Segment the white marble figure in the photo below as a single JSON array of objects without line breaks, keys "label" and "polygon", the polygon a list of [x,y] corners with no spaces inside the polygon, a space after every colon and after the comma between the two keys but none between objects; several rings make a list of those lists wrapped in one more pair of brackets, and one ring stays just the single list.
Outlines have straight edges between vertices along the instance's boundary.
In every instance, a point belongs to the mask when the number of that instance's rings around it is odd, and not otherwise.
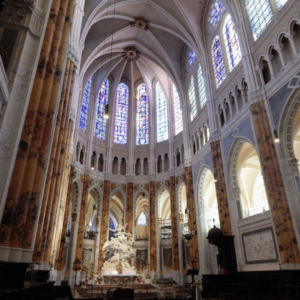
[{"label": "white marble figure", "polygon": [[104,245],[103,249],[104,257],[104,264],[102,270],[102,275],[117,275],[116,266],[120,260],[122,265],[123,271],[122,269],[122,274],[131,275],[136,275],[136,271],[135,267],[131,266],[131,262],[132,258],[136,257],[136,249],[134,249],[134,242],[132,237],[130,233],[126,233],[125,231],[127,224],[123,227],[120,223],[115,230],[111,230],[115,233],[115,238],[111,237],[111,241],[107,241]]}]

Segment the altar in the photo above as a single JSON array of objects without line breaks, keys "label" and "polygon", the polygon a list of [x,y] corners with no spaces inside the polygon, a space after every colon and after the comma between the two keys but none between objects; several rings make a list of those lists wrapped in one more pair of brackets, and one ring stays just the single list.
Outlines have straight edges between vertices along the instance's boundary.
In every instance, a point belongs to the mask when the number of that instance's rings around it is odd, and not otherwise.
[{"label": "altar", "polygon": [[133,285],[138,277],[138,275],[128,275],[117,274],[113,275],[103,275],[104,284],[111,285]]}]

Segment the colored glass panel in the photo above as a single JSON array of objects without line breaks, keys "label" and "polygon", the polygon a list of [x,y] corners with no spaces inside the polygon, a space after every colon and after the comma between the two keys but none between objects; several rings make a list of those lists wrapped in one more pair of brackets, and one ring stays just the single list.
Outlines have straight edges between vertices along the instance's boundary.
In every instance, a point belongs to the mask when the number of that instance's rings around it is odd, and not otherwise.
[{"label": "colored glass panel", "polygon": [[222,13],[225,9],[226,8],[222,5],[221,1],[217,0],[216,0],[213,5],[213,6],[211,10],[209,21],[213,26],[217,24],[219,21],[221,17]]},{"label": "colored glass panel", "polygon": [[95,215],[92,222],[92,229],[95,233],[97,229],[96,224],[96,217],[98,216]]},{"label": "colored glass panel", "polygon": [[106,120],[104,117],[105,110],[105,106],[108,102],[109,88],[109,83],[108,79],[105,79],[102,84],[100,91],[98,95],[98,99],[97,103],[95,119],[95,127],[94,136],[102,140],[105,140],[106,126]]},{"label": "colored glass panel", "polygon": [[206,91],[204,77],[203,77],[201,65],[199,65],[197,74],[198,86],[199,95],[200,101],[200,108],[204,108],[203,107],[206,103],[207,102]]},{"label": "colored glass panel", "polygon": [[273,18],[273,16],[270,5],[268,0],[246,0],[246,7],[250,22],[252,29],[254,40],[256,40],[265,29],[269,23],[270,23]]},{"label": "colored glass panel", "polygon": [[194,77],[192,76],[190,80],[189,89],[189,94],[190,108],[190,112],[191,122],[194,119],[197,114],[197,105],[196,101],[195,88]]},{"label": "colored glass panel", "polygon": [[223,34],[225,42],[226,48],[227,57],[230,71],[232,71],[236,65],[240,62],[241,58],[241,54],[240,49],[238,37],[234,27],[234,24],[230,15],[228,15],[225,20],[224,26],[223,29]]},{"label": "colored glass panel", "polygon": [[189,53],[189,64],[190,66],[194,64],[195,63],[195,59],[196,57],[194,51],[191,50]]},{"label": "colored glass panel", "polygon": [[114,239],[115,235],[115,234],[111,229],[115,230],[115,225],[112,219],[113,218],[110,218],[109,229],[110,229],[109,232],[109,240],[111,240],[112,236]]},{"label": "colored glass panel", "polygon": [[220,40],[219,36],[216,36],[214,39],[211,50],[213,61],[214,71],[216,84],[216,88],[218,88],[223,82],[226,78],[226,74],[223,56]]},{"label": "colored glass panel", "polygon": [[129,93],[129,89],[127,85],[121,82],[118,86],[117,93],[116,114],[115,124],[114,143],[126,145],[127,143],[127,137],[128,115],[128,107]]},{"label": "colored glass panel", "polygon": [[160,142],[168,139],[168,120],[167,107],[167,103],[165,95],[163,90],[160,84],[158,82],[156,85],[156,96],[157,116],[157,142]]},{"label": "colored glass panel", "polygon": [[173,83],[173,91],[174,109],[175,129],[175,136],[183,130],[183,128],[182,112],[180,104],[180,100],[178,92],[175,85]]},{"label": "colored glass panel", "polygon": [[279,10],[283,7],[283,5],[289,0],[276,0],[276,3]]},{"label": "colored glass panel", "polygon": [[142,212],[139,217],[137,223],[138,226],[145,226],[147,225],[147,221],[146,214],[143,212]]},{"label": "colored glass panel", "polygon": [[87,122],[89,106],[90,97],[92,81],[92,77],[90,77],[85,87],[83,98],[80,115],[80,125],[79,125],[82,130],[86,131],[87,126]]},{"label": "colored glass panel", "polygon": [[147,89],[145,84],[142,84],[138,86],[137,91],[137,112],[136,119],[137,129],[136,144],[139,145],[145,145],[149,143],[148,121],[149,109],[149,101],[148,96]]}]

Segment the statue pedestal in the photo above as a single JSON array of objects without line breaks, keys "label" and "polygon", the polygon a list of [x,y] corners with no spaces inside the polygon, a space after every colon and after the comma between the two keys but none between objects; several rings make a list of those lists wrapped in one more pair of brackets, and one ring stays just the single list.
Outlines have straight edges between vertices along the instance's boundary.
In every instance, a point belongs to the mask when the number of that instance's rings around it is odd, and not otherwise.
[{"label": "statue pedestal", "polygon": [[132,285],[134,283],[138,276],[137,275],[115,274],[113,275],[103,275],[104,283],[104,284],[113,285],[120,285],[118,284],[126,285],[130,284]]}]

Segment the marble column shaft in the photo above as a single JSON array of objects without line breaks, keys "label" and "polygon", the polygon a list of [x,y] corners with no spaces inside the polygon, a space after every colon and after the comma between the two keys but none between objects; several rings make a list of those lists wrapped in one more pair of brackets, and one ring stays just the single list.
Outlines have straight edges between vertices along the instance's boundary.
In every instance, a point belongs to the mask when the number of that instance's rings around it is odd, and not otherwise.
[{"label": "marble column shaft", "polygon": [[258,147],[262,170],[264,177],[264,182],[266,191],[273,220],[275,232],[277,239],[281,263],[300,263],[299,249],[295,235],[294,228],[289,207],[278,160],[271,130],[264,102],[260,101],[250,106]]},{"label": "marble column shaft", "polygon": [[[72,192],[73,182],[75,175],[75,167],[71,165],[70,170],[69,179],[67,196],[65,208],[64,217],[60,242],[59,248],[59,252],[57,261],[55,269],[59,271],[63,270],[63,261],[65,248],[66,242],[66,237],[67,231],[66,231],[70,210],[70,206],[72,199]],[[71,219],[70,221],[70,226],[71,224]]]},{"label": "marble column shaft", "polygon": [[221,229],[224,235],[228,236],[232,236],[232,230],[230,218],[229,207],[226,189],[226,185],[225,180],[223,164],[221,150],[220,141],[216,141],[211,143],[211,149],[213,164],[214,172],[217,181],[215,182],[216,192],[218,207],[219,214],[220,224]]},{"label": "marble column shaft", "polygon": [[[34,223],[37,218],[38,209],[33,209],[29,212],[29,205],[40,201],[42,188],[47,170],[47,160],[51,141],[50,141],[57,103],[57,99],[59,87],[56,86],[59,84],[64,66],[59,64],[59,58],[61,50],[61,45],[63,34],[62,34],[65,22],[65,18],[68,2],[65,3],[61,2],[58,18],[58,24],[55,29],[52,47],[54,48],[50,53],[49,60],[51,67],[46,73],[45,80],[41,96],[42,101],[40,101],[34,129],[34,133],[32,136],[30,145],[28,149],[28,155],[19,197],[20,197],[18,206],[16,210],[16,214],[18,218],[13,226],[10,241],[10,246],[15,247],[30,248],[31,244],[30,238],[26,235],[24,230],[27,217],[31,218]],[[52,96],[56,89],[55,97]]]},{"label": "marble column shaft", "polygon": [[[192,172],[192,166],[187,166],[189,167],[185,167],[186,188],[187,198],[187,207],[189,211],[189,230],[192,231],[197,231],[196,216],[195,206],[194,195],[193,179]],[[199,261],[198,242],[197,235],[194,235],[189,242],[189,248],[191,261],[194,261],[193,267],[196,269],[199,269]]]},{"label": "marble column shaft", "polygon": [[103,195],[102,207],[101,226],[100,231],[99,246],[98,263],[98,267],[97,271],[100,272],[103,266],[103,252],[102,250],[104,245],[107,240],[109,224],[109,206],[110,198],[109,200],[110,194],[110,184],[111,184],[109,180],[104,180]]},{"label": "marble column shaft", "polygon": [[50,65],[49,58],[52,47],[51,47],[53,40],[55,29],[58,24],[57,23],[60,5],[61,0],[53,0],[47,25],[44,39],[39,59],[39,63],[37,69],[31,95],[25,120],[24,122],[22,134],[12,176],[1,223],[0,228],[0,245],[4,246],[8,246],[10,240],[12,227],[15,220],[16,210],[19,203],[19,196],[24,175],[29,152],[28,151],[34,131],[41,96],[46,74]]},{"label": "marble column shaft", "polygon": [[126,232],[133,234],[133,184],[132,182],[128,182],[127,185],[127,193],[126,212],[126,218],[127,228]]},{"label": "marble column shaft", "polygon": [[173,266],[173,270],[178,272],[179,268],[179,252],[178,237],[178,233],[177,218],[178,214],[176,198],[176,194],[175,177],[173,176],[171,177],[170,178],[170,191],[171,211],[171,218],[172,238],[172,248],[173,254],[172,252]]},{"label": "marble column shaft", "polygon": [[86,212],[86,208],[88,200],[88,196],[89,184],[90,179],[89,175],[82,175],[81,179],[83,187],[82,194],[80,210],[79,220],[77,236],[76,250],[75,253],[75,260],[80,260],[80,262],[82,262],[83,242],[84,238],[85,224]]},{"label": "marble column shaft", "polygon": [[156,189],[156,184],[153,180],[150,183],[150,210],[149,208],[150,214],[150,240],[149,238],[150,246],[150,271],[152,271],[156,272],[157,268],[157,256],[156,249],[157,245],[156,236]]}]

